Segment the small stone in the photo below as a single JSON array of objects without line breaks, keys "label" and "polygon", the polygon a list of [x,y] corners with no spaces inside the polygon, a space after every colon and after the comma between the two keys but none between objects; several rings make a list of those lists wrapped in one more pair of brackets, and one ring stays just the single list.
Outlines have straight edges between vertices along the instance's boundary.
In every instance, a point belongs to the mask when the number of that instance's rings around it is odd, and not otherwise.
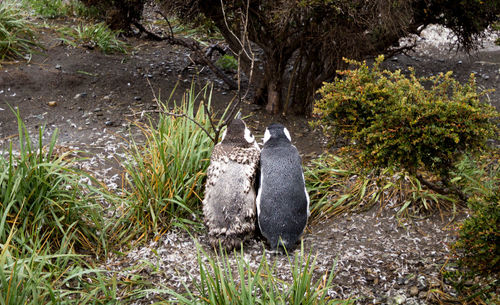
[{"label": "small stone", "polygon": [[462,64],[463,63],[461,59],[460,61],[459,59],[458,64]]},{"label": "small stone", "polygon": [[55,101],[49,101],[48,104],[48,106],[53,107],[57,106],[57,102]]},{"label": "small stone", "polygon": [[56,64],[55,68],[59,70],[61,70],[62,67],[60,66],[62,65]]},{"label": "small stone", "polygon": [[391,300],[393,301],[392,304],[402,304],[406,301],[406,297],[403,295],[397,295]]},{"label": "small stone", "polygon": [[489,75],[485,74],[483,74],[482,77],[483,79],[488,80],[490,78]]},{"label": "small stone", "polygon": [[110,100],[111,98],[111,96],[109,95],[104,96],[102,99],[105,100]]},{"label": "small stone", "polygon": [[426,291],[422,291],[418,294],[418,298],[423,299],[427,298],[427,293]]},{"label": "small stone", "polygon": [[427,288],[428,285],[425,276],[422,275],[417,277],[417,287],[419,290],[423,290]]},{"label": "small stone", "polygon": [[102,109],[98,107],[99,108],[95,108],[94,111],[95,112],[101,112],[102,110]]},{"label": "small stone", "polygon": [[419,290],[417,286],[411,286],[409,290],[410,297],[411,296],[417,296],[419,294]]},{"label": "small stone", "polygon": [[151,74],[147,74],[147,78],[152,78],[154,76]]},{"label": "small stone", "polygon": [[114,124],[114,122],[110,120],[109,120],[105,122],[105,125],[108,126],[113,126]]},{"label": "small stone", "polygon": [[391,57],[391,61],[398,61],[398,58],[397,57],[393,57],[392,59]]},{"label": "small stone", "polygon": [[134,100],[139,101],[143,99],[139,96],[135,96],[134,99]]}]

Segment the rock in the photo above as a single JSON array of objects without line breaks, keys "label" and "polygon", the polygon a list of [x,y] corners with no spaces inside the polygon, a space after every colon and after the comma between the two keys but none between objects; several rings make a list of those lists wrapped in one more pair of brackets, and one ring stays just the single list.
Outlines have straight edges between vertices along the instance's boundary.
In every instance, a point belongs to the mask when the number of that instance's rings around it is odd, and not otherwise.
[{"label": "rock", "polygon": [[134,99],[134,100],[139,101],[143,99],[139,96],[135,96]]},{"label": "rock", "polygon": [[417,286],[411,286],[409,290],[410,297],[411,296],[417,296],[419,294],[419,290]]},{"label": "rock", "polygon": [[403,295],[397,295],[395,296],[391,299],[389,303],[392,304],[396,305],[397,304],[404,304],[405,300],[406,302],[406,297]]},{"label": "rock", "polygon": [[102,110],[102,109],[98,107],[94,109],[94,112],[101,112]]},{"label": "rock", "polygon": [[59,70],[61,70],[62,67],[60,66],[62,65],[56,64],[55,68]]},{"label": "rock", "polygon": [[105,123],[106,126],[114,126],[114,122],[110,120],[107,120]]},{"label": "rock", "polygon": [[458,64],[462,64],[463,63],[461,59],[460,61],[459,59]]},{"label": "rock", "polygon": [[425,277],[425,276],[422,275],[417,277],[417,287],[419,290],[423,290],[427,288],[428,286],[427,281]]},{"label": "rock", "polygon": [[46,104],[48,104],[48,106],[53,107],[57,106],[57,102],[55,101],[50,101]]},{"label": "rock", "polygon": [[391,61],[398,61],[398,58],[397,57],[393,57],[392,59],[391,57]]}]

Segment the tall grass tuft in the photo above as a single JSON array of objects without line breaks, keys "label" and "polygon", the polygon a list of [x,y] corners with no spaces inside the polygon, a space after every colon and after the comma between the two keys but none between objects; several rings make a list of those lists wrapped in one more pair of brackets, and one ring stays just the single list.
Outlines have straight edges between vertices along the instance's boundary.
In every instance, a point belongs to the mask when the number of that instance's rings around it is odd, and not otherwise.
[{"label": "tall grass tuft", "polygon": [[453,199],[424,188],[417,179],[401,170],[396,170],[392,167],[381,170],[373,170],[367,171],[359,168],[349,155],[342,154],[340,155],[325,155],[313,160],[305,172],[305,177],[308,191],[311,198],[311,213],[313,221],[323,217],[329,218],[346,212],[366,210],[378,203],[382,206],[389,205],[397,209],[399,216],[408,216],[420,213],[428,213],[444,207],[448,208],[453,205]]},{"label": "tall grass tuft", "polygon": [[113,53],[126,53],[126,44],[122,41],[118,39],[119,32],[111,30],[104,22],[94,24],[82,24],[78,26],[70,28],[63,28],[59,30],[62,35],[60,39],[65,43],[74,46],[80,45],[92,49],[97,48],[106,54]]},{"label": "tall grass tuft", "polygon": [[302,245],[300,252],[289,258],[289,271],[292,277],[292,281],[288,282],[277,277],[277,264],[268,262],[265,252],[260,263],[256,268],[251,266],[242,253],[235,252],[232,258],[221,250],[222,255],[212,257],[198,246],[198,260],[200,275],[199,279],[192,278],[193,288],[185,285],[186,293],[180,294],[169,289],[161,290],[151,290],[147,292],[166,293],[175,298],[171,303],[184,304],[273,304],[353,304],[352,301],[335,300],[328,296],[328,291],[333,289],[334,267],[324,274],[316,274],[316,262],[310,253],[306,254]]},{"label": "tall grass tuft", "polygon": [[12,243],[17,247],[31,249],[35,248],[34,240],[38,239],[43,240],[44,247],[50,249],[69,248],[76,247],[98,253],[105,247],[106,239],[103,233],[103,219],[100,205],[96,203],[90,195],[86,193],[78,178],[85,174],[72,168],[72,159],[67,160],[66,155],[57,156],[53,154],[58,132],[54,133],[48,145],[44,147],[42,143],[44,130],[39,128],[38,143],[32,141],[20,116],[17,111],[19,144],[17,148],[18,152],[14,151],[12,141],[9,150],[0,155],[0,243],[5,243],[10,233],[16,228],[16,232],[12,237]]},{"label": "tall grass tuft", "polygon": [[208,134],[192,121],[184,116],[185,114],[197,122],[207,131],[211,130],[211,125],[209,117],[202,107],[196,108],[196,102],[203,98],[208,100],[208,108],[211,94],[206,86],[200,93],[196,93],[193,87],[185,93],[180,105],[174,105],[172,110],[168,110],[168,105],[159,103],[161,108],[157,123],[151,121],[146,125],[139,125],[145,138],[145,145],[140,145],[132,141],[129,154],[132,161],[125,164],[129,189],[128,208],[131,221],[138,224],[147,231],[153,230],[157,233],[161,226],[167,229],[174,219],[184,222],[188,220],[189,216],[197,213],[202,196],[203,183],[213,144]]},{"label": "tall grass tuft", "polygon": [[31,53],[33,48],[37,45],[34,39],[33,27],[29,21],[28,21],[16,2],[11,0],[0,1],[0,60],[19,58],[21,58]]}]

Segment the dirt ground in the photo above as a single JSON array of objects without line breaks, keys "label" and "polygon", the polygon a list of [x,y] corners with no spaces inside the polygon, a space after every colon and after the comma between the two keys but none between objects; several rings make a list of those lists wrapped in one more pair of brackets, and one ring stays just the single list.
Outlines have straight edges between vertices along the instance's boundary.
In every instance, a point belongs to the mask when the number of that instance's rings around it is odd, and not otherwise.
[{"label": "dirt ground", "polygon": [[[114,158],[122,158],[128,139],[137,132],[130,126],[134,120],[145,120],[145,115],[157,110],[153,92],[165,100],[177,85],[175,100],[190,86],[193,76],[198,75],[198,87],[210,79],[214,84],[214,108],[221,109],[235,96],[207,68],[191,66],[187,50],[137,38],[126,38],[132,47],[129,54],[104,55],[97,50],[69,47],[62,44],[53,30],[45,29],[38,34],[45,49],[34,55],[29,63],[23,61],[1,64],[0,69],[0,146],[17,137],[17,121],[9,107],[18,108],[29,131],[45,125],[49,136],[57,127],[60,132],[58,144],[69,148],[88,152],[89,159],[82,162],[82,167],[103,181],[112,189],[120,189],[120,170]],[[453,226],[449,225],[452,216],[427,218],[402,225],[390,209],[382,214],[374,209],[364,213],[324,220],[309,228],[304,236],[306,250],[318,255],[318,273],[329,271],[334,261],[338,261],[337,272],[331,296],[338,298],[356,297],[359,304],[427,304],[433,302],[433,289],[439,288],[451,294],[453,290],[441,282],[440,269],[449,257],[448,246],[454,237]],[[450,70],[461,80],[467,79],[470,73],[476,73],[480,87],[498,89],[489,95],[490,102],[500,110],[500,48],[486,40],[485,47],[469,56],[461,52],[449,52],[443,34],[437,33],[441,40],[422,40],[421,47],[409,54],[396,56],[387,60],[386,66],[391,69],[414,67],[419,75],[429,75]],[[160,267],[158,273],[148,273],[160,283],[175,286],[188,279],[186,275],[196,273],[196,250],[194,242],[183,232],[173,231],[156,242],[133,250],[124,258],[110,257],[105,264],[112,271],[118,272],[137,262],[149,260]],[[306,117],[272,117],[254,105],[245,102],[242,106],[243,115],[252,115],[247,121],[256,137],[261,138],[267,125],[278,120],[290,129],[294,143],[306,160],[321,153],[325,149],[320,133],[309,128]],[[249,260],[257,264],[263,255],[260,241],[250,241],[245,252]],[[283,278],[291,277],[286,271],[286,258],[275,257],[283,273]],[[128,269],[122,276],[148,271]],[[148,303],[155,295],[137,301],[137,304]],[[203,243],[204,236],[198,236]]]}]

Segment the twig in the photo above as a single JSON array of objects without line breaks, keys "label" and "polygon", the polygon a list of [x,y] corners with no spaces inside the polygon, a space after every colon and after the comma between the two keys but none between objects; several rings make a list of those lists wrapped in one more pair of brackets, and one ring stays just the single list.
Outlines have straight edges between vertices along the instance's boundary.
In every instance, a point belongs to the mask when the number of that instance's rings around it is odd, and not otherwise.
[{"label": "twig", "polygon": [[417,173],[416,177],[419,181],[421,183],[430,189],[440,194],[445,195],[453,194],[459,197],[459,199],[462,203],[466,203],[468,199],[468,196],[458,189],[454,187],[446,188],[444,188],[432,182],[425,179],[422,175]]}]

